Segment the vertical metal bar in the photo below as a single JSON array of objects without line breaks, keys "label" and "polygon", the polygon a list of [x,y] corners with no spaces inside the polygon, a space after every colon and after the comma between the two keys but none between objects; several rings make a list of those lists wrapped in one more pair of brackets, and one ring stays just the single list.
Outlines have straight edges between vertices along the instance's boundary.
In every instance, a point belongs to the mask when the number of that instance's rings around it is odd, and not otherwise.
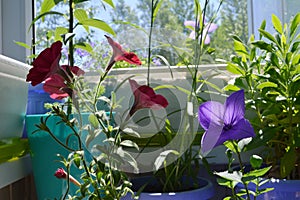
[{"label": "vertical metal bar", "polygon": [[254,34],[254,19],[253,4],[253,0],[249,0],[247,1],[248,17],[248,35],[250,38],[251,34]]},{"label": "vertical metal bar", "polygon": [[[36,53],[36,49],[34,43],[35,45],[36,40],[35,36],[36,37],[35,23],[34,25],[33,23],[32,28],[32,47],[33,45],[32,50],[32,54],[35,54]],[[32,19],[31,17],[32,21],[33,21],[36,15],[36,6],[35,1],[37,0],[32,0],[32,6],[31,4],[32,8]]]}]

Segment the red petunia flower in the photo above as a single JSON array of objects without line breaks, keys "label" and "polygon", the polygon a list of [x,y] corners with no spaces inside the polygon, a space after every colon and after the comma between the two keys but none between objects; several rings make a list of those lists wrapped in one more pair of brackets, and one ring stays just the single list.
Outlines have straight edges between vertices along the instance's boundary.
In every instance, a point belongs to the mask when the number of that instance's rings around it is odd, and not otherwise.
[{"label": "red petunia flower", "polygon": [[67,174],[64,170],[63,168],[59,168],[59,170],[58,168],[54,175],[55,177],[60,178],[66,179],[67,178]]},{"label": "red petunia flower", "polygon": [[[72,96],[72,90],[68,85],[68,81],[64,79],[59,73],[51,75],[49,78],[47,78],[43,87],[44,91],[45,91],[51,95],[49,96],[53,99],[57,99],[59,100],[69,96]],[[85,74],[83,73],[85,72],[78,67],[76,66],[72,66],[74,67],[70,67],[72,73],[73,73],[78,76]],[[67,66],[61,66],[61,69],[66,70]]]},{"label": "red petunia flower", "polygon": [[53,43],[50,48],[47,48],[40,53],[38,57],[32,62],[33,68],[30,69],[26,79],[27,82],[31,81],[32,86],[34,86],[42,82],[55,73],[59,70],[59,61],[61,57],[62,42],[58,41],[54,43]]},{"label": "red petunia flower", "polygon": [[[54,175],[54,176],[60,179],[67,179],[68,177],[68,175],[63,168],[58,168]],[[81,186],[79,182],[73,177],[70,175],[69,174],[69,178],[71,182],[80,187]]]},{"label": "red petunia flower", "polygon": [[131,116],[138,110],[144,108],[158,109],[165,108],[168,106],[168,102],[164,96],[157,94],[156,95],[154,91],[151,87],[144,85],[141,86],[134,80],[129,79],[130,85],[134,95],[134,103],[129,113],[130,117]]},{"label": "red petunia flower", "polygon": [[122,48],[120,44],[116,42],[111,38],[109,36],[105,35],[106,39],[107,37],[108,42],[111,46],[113,50],[113,54],[107,68],[106,67],[106,71],[109,71],[115,62],[120,61],[125,61],[131,64],[140,65],[141,65],[141,61],[140,60],[136,54],[132,52],[127,52],[123,49]]}]

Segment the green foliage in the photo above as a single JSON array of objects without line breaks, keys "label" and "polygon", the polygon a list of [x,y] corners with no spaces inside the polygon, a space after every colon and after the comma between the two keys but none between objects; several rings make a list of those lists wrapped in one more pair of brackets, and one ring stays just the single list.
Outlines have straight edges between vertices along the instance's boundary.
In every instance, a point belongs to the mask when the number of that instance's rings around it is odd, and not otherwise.
[{"label": "green foliage", "polygon": [[[275,175],[282,178],[300,178],[298,177],[292,177],[293,171],[297,171],[299,159],[299,154],[296,153],[300,146],[296,141],[300,134],[299,128],[300,114],[300,93],[299,89],[300,85],[299,72],[300,58],[299,54],[300,50],[299,41],[300,35],[296,34],[300,24],[299,18],[300,14],[298,12],[289,24],[282,24],[280,20],[274,14],[272,17],[272,24],[274,28],[275,35],[265,30],[266,24],[264,20],[259,30],[260,36],[259,40],[255,40],[252,36],[247,44],[236,36],[233,38],[235,46],[236,56],[233,56],[227,66],[227,70],[236,75],[234,82],[234,86],[245,90],[248,111],[256,114],[250,120],[256,129],[257,135],[248,147],[248,149],[255,148],[264,145],[267,149],[265,157],[266,162],[275,166],[280,159],[280,171]],[[225,89],[233,89],[229,87]]]},{"label": "green foliage", "polygon": [[0,142],[0,149],[1,153],[0,158],[0,163],[11,161],[23,156],[29,153],[29,144],[27,139],[15,138],[9,138],[1,139]]},{"label": "green foliage", "polygon": [[[48,47],[49,43],[55,41],[59,40],[63,41],[63,35],[70,33],[71,32],[76,34],[73,39],[75,43],[79,43],[87,39],[86,37],[94,32],[95,29],[99,29],[112,35],[116,35],[115,34],[114,30],[104,21],[100,19],[94,18],[95,13],[102,9],[94,5],[91,6],[89,0],[73,0],[72,5],[73,10],[70,16],[69,7],[69,1],[59,0],[38,0],[36,6],[41,8],[32,23],[30,28],[34,23],[37,31],[37,37],[36,44],[31,44],[36,46],[37,53],[38,52],[46,47]],[[104,5],[108,5],[114,9],[113,1],[109,0],[99,1]],[[83,34],[81,30],[77,30],[81,26],[87,31]],[[72,26],[69,26],[69,20],[73,18]],[[57,16],[54,19],[53,16]]]},{"label": "green foliage", "polygon": [[[247,166],[244,165],[241,159],[241,152],[247,149],[235,142],[227,142],[226,145],[231,150],[227,150],[226,153],[229,162],[227,171],[215,172],[218,177],[217,181],[219,185],[221,185],[230,188],[232,192],[232,197],[226,197],[223,199],[245,199],[249,200],[262,194],[273,190],[273,188],[267,188],[261,186],[268,182],[268,179],[263,178],[270,170],[272,166],[266,167],[262,167],[263,160],[260,156],[252,155],[250,159],[251,169],[246,169]],[[233,151],[237,155],[238,159],[239,167],[232,168],[231,166],[233,163]],[[245,141],[241,143],[249,144]]]},{"label": "green foliage", "polygon": [[211,43],[211,47],[216,49],[215,53],[215,57],[221,59],[228,60],[232,54],[236,54],[233,47],[233,41],[230,35],[235,35],[239,37],[241,42],[246,42],[248,35],[247,0],[227,0],[223,2],[221,12],[220,10],[220,15],[217,19],[219,27],[212,35]]}]

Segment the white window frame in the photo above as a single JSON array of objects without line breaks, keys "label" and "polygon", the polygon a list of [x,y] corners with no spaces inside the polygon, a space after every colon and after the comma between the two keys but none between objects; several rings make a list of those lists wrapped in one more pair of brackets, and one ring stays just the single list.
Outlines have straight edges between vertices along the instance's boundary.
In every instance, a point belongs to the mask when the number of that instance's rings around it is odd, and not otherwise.
[{"label": "white window frame", "polygon": [[256,39],[257,37],[258,39],[258,28],[259,28],[262,21],[255,20],[255,16],[256,16],[261,13],[262,13],[265,18],[264,19],[266,20],[267,24],[266,30],[272,32],[270,33],[274,33],[274,31],[271,24],[271,14],[274,13],[278,16],[280,20],[281,20],[285,23],[288,23],[290,19],[285,15],[289,12],[290,12],[287,7],[288,1],[286,0],[272,0],[275,6],[277,2],[280,6],[268,7],[268,11],[267,13],[263,12],[263,8],[254,6],[256,5],[254,4],[258,2],[261,0],[249,0],[247,1],[248,9],[248,24],[249,35],[254,34]]},{"label": "white window frame", "polygon": [[[14,43],[14,41],[18,41],[23,42],[31,46],[32,31],[28,31],[28,27],[30,26],[32,19],[32,13],[33,5],[32,7],[33,0],[23,0],[19,1],[11,0],[0,0],[0,54],[13,58],[20,61],[25,62],[27,56],[31,54],[30,50],[21,47]],[[12,13],[8,16],[5,16],[5,13]],[[16,10],[11,9],[16,7]]]},{"label": "white window frame", "polygon": [[2,11],[2,0],[0,0],[0,54],[2,54],[2,38],[3,40],[2,35],[2,13],[1,15]]}]

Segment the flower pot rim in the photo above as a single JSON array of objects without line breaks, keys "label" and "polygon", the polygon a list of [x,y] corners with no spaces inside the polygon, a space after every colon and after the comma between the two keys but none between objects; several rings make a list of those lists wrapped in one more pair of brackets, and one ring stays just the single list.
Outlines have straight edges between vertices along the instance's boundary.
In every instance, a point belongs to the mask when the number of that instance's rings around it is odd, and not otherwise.
[{"label": "flower pot rim", "polygon": [[[213,187],[213,186],[212,182],[205,178],[201,177],[196,177],[197,181],[203,181],[205,182],[205,186],[197,188],[181,191],[162,192],[146,192],[142,191],[141,193],[146,194],[151,196],[167,194],[170,195],[175,195],[177,193],[182,193],[188,194],[186,193],[191,193],[196,190],[199,191],[203,191],[208,189],[212,189]],[[132,179],[139,180],[153,178],[153,176],[149,176],[136,177]]]}]

